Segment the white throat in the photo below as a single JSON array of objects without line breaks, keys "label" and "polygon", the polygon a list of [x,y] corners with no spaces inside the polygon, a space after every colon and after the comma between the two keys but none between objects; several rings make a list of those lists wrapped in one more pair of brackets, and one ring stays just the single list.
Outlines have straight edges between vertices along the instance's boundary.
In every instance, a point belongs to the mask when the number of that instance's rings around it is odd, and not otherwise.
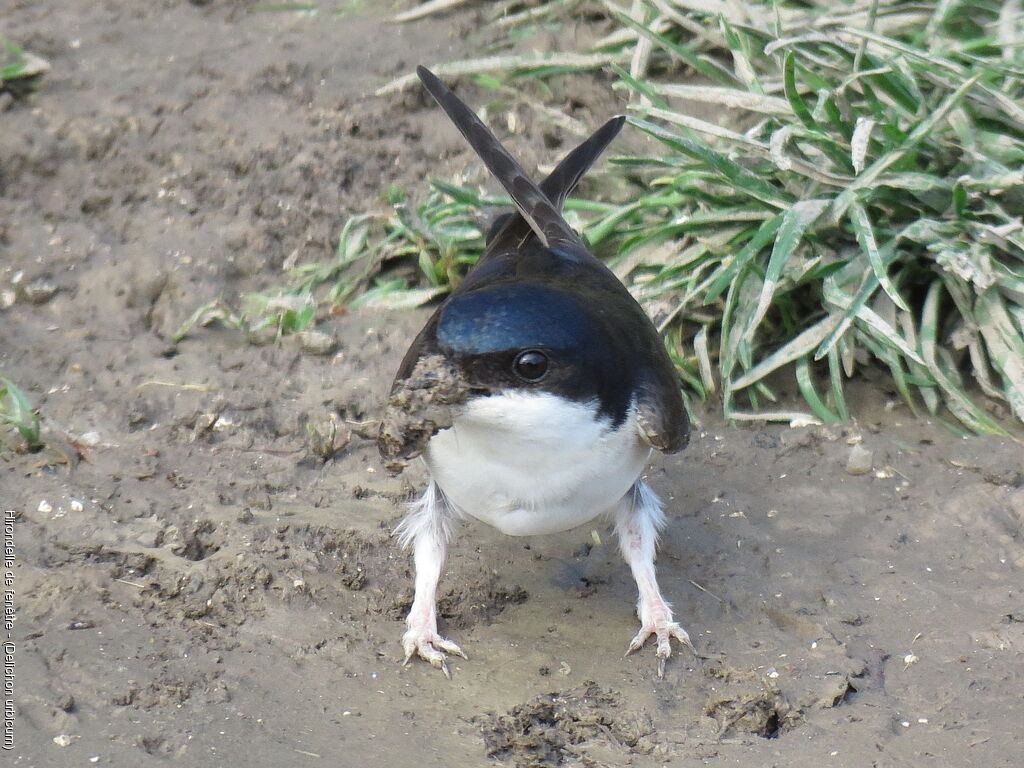
[{"label": "white throat", "polygon": [[433,436],[424,455],[434,480],[458,511],[482,520],[511,535],[531,535],[569,530],[609,510],[620,500],[638,478],[651,451],[640,439],[633,410],[619,428],[613,428],[609,419],[596,417],[596,408],[548,393],[508,392],[471,400],[449,428]]}]

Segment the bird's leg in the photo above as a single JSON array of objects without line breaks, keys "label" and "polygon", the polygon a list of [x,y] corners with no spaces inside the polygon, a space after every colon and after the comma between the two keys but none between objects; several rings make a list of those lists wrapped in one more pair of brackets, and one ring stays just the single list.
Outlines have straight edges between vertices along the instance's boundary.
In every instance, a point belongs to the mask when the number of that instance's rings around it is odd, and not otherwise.
[{"label": "bird's leg", "polygon": [[440,669],[450,679],[450,673],[446,661],[446,652],[467,658],[458,645],[438,634],[436,606],[438,582],[442,574],[451,532],[452,514],[447,501],[432,479],[423,495],[413,506],[395,531],[404,549],[412,545],[414,556],[415,580],[414,599],[407,618],[408,628],[402,639],[406,665],[415,654]]},{"label": "bird's leg", "polygon": [[671,655],[671,638],[693,649],[687,633],[673,619],[671,607],[661,594],[656,578],[654,560],[658,534],[665,523],[661,502],[645,482],[639,479],[620,502],[616,515],[615,526],[623,556],[630,567],[639,591],[637,610],[641,623],[640,630],[630,643],[627,654],[639,650],[652,634],[657,639],[658,676],[663,678],[666,659]]}]

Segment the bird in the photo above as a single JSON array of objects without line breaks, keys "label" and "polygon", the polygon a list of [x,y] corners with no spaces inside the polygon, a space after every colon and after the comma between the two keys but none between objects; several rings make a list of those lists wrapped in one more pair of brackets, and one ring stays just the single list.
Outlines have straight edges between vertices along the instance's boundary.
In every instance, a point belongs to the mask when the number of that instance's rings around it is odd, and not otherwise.
[{"label": "bird", "polygon": [[426,67],[416,68],[422,84],[511,197],[516,209],[495,219],[486,235],[484,255],[435,311],[413,341],[394,378],[378,434],[378,448],[393,475],[421,455],[430,474],[427,488],[393,532],[414,555],[414,594],[402,640],[405,665],[418,656],[449,676],[448,656],[467,657],[457,643],[438,633],[437,590],[457,521],[473,517],[513,537],[565,532],[602,516],[613,520],[621,552],[637,584],[640,628],[628,645],[627,656],[655,637],[658,676],[663,678],[673,639],[693,650],[688,634],[676,621],[655,577],[656,540],[666,521],[662,503],[642,476],[652,451],[674,454],[688,444],[690,428],[676,370],[652,321],[614,273],[592,253],[560,213],[566,198],[623,127],[624,116],[613,117],[567,155],[538,186],[473,111]]}]

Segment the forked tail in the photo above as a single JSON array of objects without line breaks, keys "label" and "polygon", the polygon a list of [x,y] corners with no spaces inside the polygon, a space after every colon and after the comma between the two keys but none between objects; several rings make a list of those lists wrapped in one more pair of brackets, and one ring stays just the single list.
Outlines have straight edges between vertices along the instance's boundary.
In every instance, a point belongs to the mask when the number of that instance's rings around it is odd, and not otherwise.
[{"label": "forked tail", "polygon": [[560,211],[565,200],[583,176],[621,129],[626,119],[622,116],[614,117],[566,156],[540,186],[533,182],[522,168],[475,113],[432,73],[423,66],[418,66],[417,73],[427,90],[448,115],[487,167],[512,197],[519,215],[507,219],[489,238],[490,244],[517,247],[528,237],[530,229],[545,246],[569,256],[588,252],[579,237],[563,218]]}]

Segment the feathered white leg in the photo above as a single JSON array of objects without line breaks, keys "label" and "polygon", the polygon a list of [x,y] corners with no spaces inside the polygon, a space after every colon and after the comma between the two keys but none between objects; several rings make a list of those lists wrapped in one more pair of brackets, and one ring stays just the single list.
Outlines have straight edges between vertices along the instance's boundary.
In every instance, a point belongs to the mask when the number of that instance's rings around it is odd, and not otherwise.
[{"label": "feathered white leg", "polygon": [[674,621],[670,604],[662,597],[656,578],[654,561],[658,533],[664,526],[665,520],[660,501],[645,482],[639,479],[620,502],[616,512],[615,527],[623,557],[629,565],[638,587],[639,595],[637,611],[642,627],[628,646],[627,655],[641,648],[649,637],[655,635],[657,642],[658,676],[663,678],[666,661],[671,655],[671,638],[694,650],[688,634]]},{"label": "feathered white leg", "polygon": [[446,660],[446,653],[468,658],[458,645],[438,634],[436,606],[438,582],[443,572],[448,543],[451,539],[451,523],[453,515],[446,499],[432,479],[423,496],[412,504],[409,512],[394,532],[404,548],[413,547],[415,575],[414,599],[407,620],[408,628],[402,640],[407,665],[415,654],[440,669],[447,678],[451,677]]}]

